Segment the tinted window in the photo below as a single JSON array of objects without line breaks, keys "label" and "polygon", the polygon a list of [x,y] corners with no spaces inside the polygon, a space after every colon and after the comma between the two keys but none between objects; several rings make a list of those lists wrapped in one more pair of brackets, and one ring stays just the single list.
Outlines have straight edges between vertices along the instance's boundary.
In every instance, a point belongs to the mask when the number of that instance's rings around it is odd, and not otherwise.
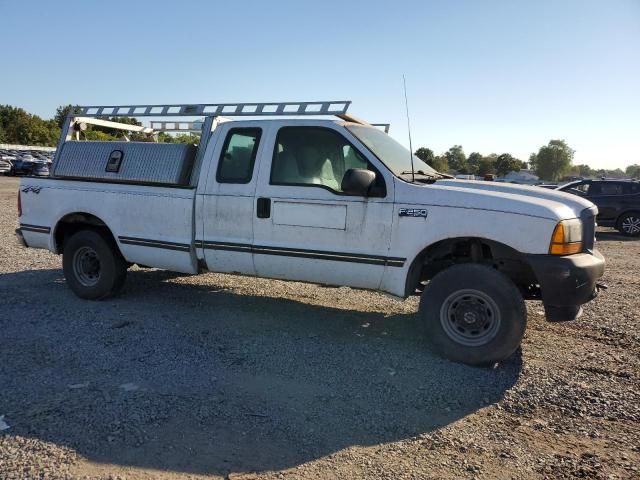
[{"label": "tinted window", "polygon": [[237,128],[230,130],[225,141],[219,161],[217,174],[216,178],[218,183],[248,183],[251,179],[261,133],[261,129],[255,128]]},{"label": "tinted window", "polygon": [[609,182],[600,182],[598,185],[599,188],[597,192],[598,195],[623,195],[623,186],[621,183]]},{"label": "tinted window", "polygon": [[[298,185],[321,186],[338,193],[342,193],[341,184],[346,171],[350,169],[368,169],[375,172],[375,170],[363,156],[339,133],[327,128],[307,127],[286,127],[279,130],[274,151],[271,173],[271,183],[281,185]],[[383,178],[376,172],[378,187],[384,189]]]},{"label": "tinted window", "polygon": [[636,194],[640,193],[640,183],[634,183],[630,184],[630,192],[628,192],[632,194]]},{"label": "tinted window", "polygon": [[588,183],[580,183],[569,188],[568,191],[575,194],[582,196],[586,196],[588,194],[594,192],[590,192],[590,189],[591,183],[587,182]]}]

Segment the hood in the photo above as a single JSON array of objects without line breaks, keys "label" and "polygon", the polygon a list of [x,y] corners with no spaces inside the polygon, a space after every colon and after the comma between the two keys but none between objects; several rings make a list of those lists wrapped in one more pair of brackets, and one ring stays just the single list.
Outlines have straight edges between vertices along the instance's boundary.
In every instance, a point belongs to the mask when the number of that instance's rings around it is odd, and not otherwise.
[{"label": "hood", "polygon": [[401,203],[444,206],[473,209],[497,211],[545,218],[556,221],[572,218],[577,218],[583,210],[595,206],[590,202],[575,195],[534,186],[507,184],[498,182],[482,181],[450,180],[446,179],[430,184],[412,184],[397,180],[396,197],[396,202]]}]

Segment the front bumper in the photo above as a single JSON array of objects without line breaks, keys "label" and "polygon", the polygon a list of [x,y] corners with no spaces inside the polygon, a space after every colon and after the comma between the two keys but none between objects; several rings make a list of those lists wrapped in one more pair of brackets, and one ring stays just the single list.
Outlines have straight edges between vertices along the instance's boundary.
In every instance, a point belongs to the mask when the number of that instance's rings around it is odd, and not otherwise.
[{"label": "front bumper", "polygon": [[590,253],[583,253],[566,256],[542,255],[529,255],[527,259],[539,283],[547,320],[552,321],[574,320],[581,314],[581,306],[595,297],[598,291],[598,281],[604,273],[605,263],[604,257],[595,249]]},{"label": "front bumper", "polygon": [[21,229],[19,228],[15,230],[16,237],[19,244],[23,247],[27,248],[28,246],[25,239]]}]

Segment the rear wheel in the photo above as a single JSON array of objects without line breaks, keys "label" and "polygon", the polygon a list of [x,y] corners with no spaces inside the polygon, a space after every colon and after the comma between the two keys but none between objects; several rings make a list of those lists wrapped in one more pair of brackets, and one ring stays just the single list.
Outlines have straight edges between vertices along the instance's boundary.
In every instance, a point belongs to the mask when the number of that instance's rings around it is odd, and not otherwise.
[{"label": "rear wheel", "polygon": [[629,212],[622,215],[618,221],[617,228],[622,234],[633,237],[640,235],[640,212]]},{"label": "rear wheel", "polygon": [[126,277],[127,264],[114,242],[110,237],[94,230],[83,230],[76,233],[65,242],[63,257],[63,269],[68,285],[77,296],[84,299],[101,299],[118,293],[123,287]]},{"label": "rear wheel", "polygon": [[451,267],[439,273],[429,282],[422,295],[420,306],[424,321],[427,339],[438,353],[452,360],[473,365],[490,365],[506,359],[518,349],[526,328],[526,310],[523,298],[519,290],[508,277],[494,269],[483,265],[466,264]]}]

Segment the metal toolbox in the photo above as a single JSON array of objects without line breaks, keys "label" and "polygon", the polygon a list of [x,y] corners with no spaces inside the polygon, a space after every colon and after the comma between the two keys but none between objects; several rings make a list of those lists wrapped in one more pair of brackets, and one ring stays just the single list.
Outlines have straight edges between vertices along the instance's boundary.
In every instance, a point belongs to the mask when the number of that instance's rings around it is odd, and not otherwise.
[{"label": "metal toolbox", "polygon": [[188,144],[167,144],[136,142],[67,141],[63,145],[55,161],[53,176],[57,178],[96,180],[117,183],[136,183],[175,186],[188,186],[197,148]]}]

